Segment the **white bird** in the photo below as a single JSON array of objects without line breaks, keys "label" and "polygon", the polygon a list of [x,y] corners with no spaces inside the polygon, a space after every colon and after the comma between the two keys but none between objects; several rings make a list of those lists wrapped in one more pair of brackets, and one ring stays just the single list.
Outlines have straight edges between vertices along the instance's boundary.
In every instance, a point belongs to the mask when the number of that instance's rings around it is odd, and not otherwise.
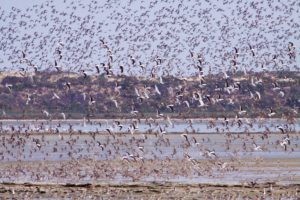
[{"label": "white bird", "polygon": [[279,129],[284,135],[285,130],[284,129],[282,126],[277,125],[276,128]]},{"label": "white bird", "polygon": [[163,135],[164,134],[166,134],[166,130],[164,128],[163,130],[161,126],[159,126],[160,133]]},{"label": "white bird", "polygon": [[161,93],[158,88],[156,84],[155,86],[155,90],[158,95],[161,95]]},{"label": "white bird", "polygon": [[234,102],[232,98],[228,98],[229,101],[228,104],[233,105],[234,105]]},{"label": "white bird", "polygon": [[60,97],[54,92],[53,91],[53,95],[52,99],[60,99]]},{"label": "white bird", "polygon": [[2,116],[5,117],[6,115],[6,111],[4,110],[2,110]]},{"label": "white bird", "polygon": [[41,112],[46,115],[48,118],[49,116],[50,115],[48,111],[44,110]]},{"label": "white bird", "polygon": [[257,91],[255,92],[257,96],[258,101],[259,100],[261,99],[261,94]]},{"label": "white bird", "polygon": [[199,107],[203,107],[206,106],[204,102],[203,101],[201,93],[199,96],[199,103],[200,103]]},{"label": "white bird", "polygon": [[82,93],[83,97],[84,102],[86,99],[86,93],[84,93],[86,92]]},{"label": "white bird", "polygon": [[27,96],[26,105],[28,105],[31,100],[30,95],[28,93]]},{"label": "white bird", "polygon": [[12,86],[12,84],[7,84],[6,82],[5,87],[9,89],[10,93],[12,89],[13,84]]},{"label": "white bird", "polygon": [[131,134],[134,134],[135,133],[135,129],[133,125],[134,124],[130,124],[130,127],[129,125],[128,129]]},{"label": "white bird", "polygon": [[270,110],[268,114],[268,117],[272,117],[272,116],[276,115],[276,112],[271,109],[273,108],[268,109]]},{"label": "white bird", "polygon": [[253,99],[254,99],[254,96],[252,92],[250,90],[250,98]]},{"label": "white bird", "polygon": [[280,90],[280,88],[277,82],[273,82],[275,83],[272,83],[273,87],[272,90],[275,91]]},{"label": "white bird", "polygon": [[173,127],[174,125],[169,116],[167,114],[167,120],[170,126]]},{"label": "white bird", "polygon": [[114,103],[116,108],[119,108],[118,103],[116,99],[112,99],[112,100]]},{"label": "white bird", "polygon": [[228,165],[228,163],[226,162],[222,163],[219,163],[219,166],[221,170],[224,170]]},{"label": "white bird", "polygon": [[142,146],[138,146],[138,149],[142,152],[144,152],[144,147]]},{"label": "white bird", "polygon": [[185,138],[186,141],[189,142],[188,137],[186,133],[182,134],[180,136]]},{"label": "white bird", "polygon": [[111,135],[115,132],[114,131],[113,127],[109,127],[105,130]]},{"label": "white bird", "polygon": [[130,113],[134,115],[138,115],[136,114],[140,112],[137,110],[136,109],[133,105],[132,108],[132,109]]},{"label": "white bird", "polygon": [[160,84],[164,84],[162,77],[161,75],[159,79]]},{"label": "white bird", "polygon": [[245,111],[241,105],[240,107],[240,111],[238,112],[240,116],[241,115],[246,114],[247,113],[246,109]]},{"label": "white bird", "polygon": [[224,70],[223,75],[224,73],[224,78],[227,79],[230,77],[228,75]]},{"label": "white bird", "polygon": [[282,91],[280,91],[279,94],[280,97],[284,97],[285,95],[286,94]]},{"label": "white bird", "polygon": [[256,143],[253,143],[254,150],[257,151],[262,151],[261,146],[256,145]]},{"label": "white bird", "polygon": [[120,121],[115,121],[115,124],[119,127],[119,131],[121,131],[123,127],[123,126]]},{"label": "white bird", "polygon": [[138,97],[140,97],[140,96],[139,92],[137,88],[135,88],[135,92]]},{"label": "white bird", "polygon": [[256,87],[257,84],[254,82],[254,78],[252,76],[251,78],[251,85],[254,87]]},{"label": "white bird", "polygon": [[217,156],[214,150],[212,151],[207,150],[206,153],[209,157],[213,158],[217,157]]},{"label": "white bird", "polygon": [[96,103],[96,102],[92,96],[90,96],[89,106],[90,105],[92,105]]},{"label": "white bird", "polygon": [[66,120],[66,116],[65,113],[61,112],[63,113],[60,113],[62,116],[64,120]]},{"label": "white bird", "polygon": [[188,101],[187,100],[185,101],[184,102],[189,109],[190,107],[190,105]]},{"label": "white bird", "polygon": [[185,155],[188,160],[189,161],[194,165],[198,164],[197,163],[197,161],[190,156],[191,155],[186,154]]},{"label": "white bird", "polygon": [[281,143],[280,141],[280,145],[283,147],[284,147],[285,152],[287,150],[287,146],[290,142],[289,138],[287,136],[286,139],[285,137]]}]

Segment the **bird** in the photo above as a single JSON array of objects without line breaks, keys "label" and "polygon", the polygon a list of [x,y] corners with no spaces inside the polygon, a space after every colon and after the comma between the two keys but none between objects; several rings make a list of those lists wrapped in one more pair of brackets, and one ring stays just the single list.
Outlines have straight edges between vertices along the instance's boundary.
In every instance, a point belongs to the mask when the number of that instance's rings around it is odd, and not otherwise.
[{"label": "bird", "polygon": [[42,110],[42,113],[46,115],[47,118],[48,116],[49,118],[50,114],[47,110]]},{"label": "bird", "polygon": [[71,83],[70,82],[66,82],[65,84],[70,91],[71,88]]},{"label": "bird", "polygon": [[96,102],[93,97],[93,96],[90,95],[89,101],[89,105],[92,105],[96,103]]},{"label": "bird", "polygon": [[159,95],[161,95],[161,93],[156,84],[155,87],[155,92]]},{"label": "bird", "polygon": [[66,120],[66,116],[65,113],[61,112],[63,113],[60,113],[62,116],[64,120]]},{"label": "bird", "polygon": [[261,146],[259,146],[255,143],[253,143],[253,149],[256,151],[262,151]]},{"label": "bird", "polygon": [[286,152],[287,150],[287,145],[290,144],[290,141],[288,137],[285,138],[280,142],[280,146],[282,146]]},{"label": "bird", "polygon": [[241,115],[247,114],[247,111],[245,110],[244,109],[240,104],[240,108],[238,114]]},{"label": "bird", "polygon": [[284,128],[282,126],[278,125],[277,124],[276,128],[281,131],[282,134],[286,133],[285,132]]},{"label": "bird", "polygon": [[277,114],[276,113],[272,108],[269,108],[269,109],[268,117],[272,117]]},{"label": "bird", "polygon": [[54,92],[53,91],[53,95],[52,99],[60,99],[60,97]]},{"label": "bird", "polygon": [[26,105],[28,105],[31,100],[31,98],[29,94],[27,94]]},{"label": "bird", "polygon": [[99,65],[95,65],[96,71],[97,69],[97,74],[100,74],[100,70]]}]

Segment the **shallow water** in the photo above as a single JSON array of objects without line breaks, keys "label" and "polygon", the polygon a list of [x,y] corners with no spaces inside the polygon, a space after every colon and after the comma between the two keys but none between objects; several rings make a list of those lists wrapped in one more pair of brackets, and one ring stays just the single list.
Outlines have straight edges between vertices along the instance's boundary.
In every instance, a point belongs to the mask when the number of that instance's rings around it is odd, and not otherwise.
[{"label": "shallow water", "polygon": [[[145,135],[138,133],[134,135],[128,134],[116,134],[114,137],[105,133],[103,134],[55,134],[33,135],[26,136],[22,135],[14,135],[12,138],[10,135],[2,136],[2,145],[0,145],[0,149],[2,157],[1,161],[17,161],[21,160],[30,161],[48,160],[48,161],[77,159],[86,158],[97,160],[110,160],[121,159],[124,155],[131,154],[139,155],[146,159],[178,159],[184,159],[185,155],[188,154],[195,159],[206,159],[205,151],[210,150],[214,150],[217,156],[223,158],[239,157],[240,158],[300,158],[300,134],[294,134],[290,136],[291,143],[286,150],[278,143],[284,136],[281,134],[270,134],[267,139],[263,139],[261,134],[255,134],[250,140],[242,134],[229,136],[222,134],[188,134],[189,144],[182,135],[176,134],[157,135],[149,134],[145,140]],[[256,145],[261,146],[262,150],[255,150],[253,144],[254,140]],[[40,147],[37,146],[35,140],[39,140]],[[200,144],[193,144],[194,138]],[[20,141],[25,141],[22,145],[18,145]],[[177,155],[172,155],[175,148]],[[106,146],[102,149],[99,145],[101,144]],[[143,147],[143,152],[138,148]]]},{"label": "shallow water", "polygon": [[[131,124],[136,123],[136,131],[144,133],[150,131],[154,132],[159,131],[160,127],[167,132],[176,133],[181,133],[185,131],[200,133],[214,133],[218,132],[223,133],[236,133],[247,132],[251,133],[256,132],[263,132],[267,130],[271,132],[281,132],[276,126],[282,126],[287,131],[300,131],[300,119],[296,119],[293,123],[291,123],[284,119],[265,119],[257,120],[244,118],[246,119],[240,119],[242,123],[240,126],[237,119],[229,119],[226,127],[224,119],[214,120],[202,119],[203,120],[193,119],[191,124],[189,120],[184,120],[174,119],[170,120],[160,119],[155,121],[149,121],[141,120],[139,123],[138,120],[115,120],[117,119],[97,120],[51,120],[4,120],[0,121],[0,130],[5,131],[17,130],[21,132],[30,131],[37,131],[42,132],[49,131],[70,132],[70,130],[74,131],[89,132],[99,132],[108,131],[105,129],[110,129],[114,132],[129,132],[129,128]],[[115,125],[114,121],[120,121],[123,126],[121,129]]]},{"label": "shallow water", "polygon": [[[119,133],[115,131],[110,134],[105,129],[112,126],[114,120],[97,120],[89,122],[75,121],[60,122],[56,121],[3,121],[2,129],[8,129],[0,134],[0,182],[7,182],[22,183],[27,182],[50,183],[105,183],[120,184],[134,181],[147,182],[168,182],[188,184],[197,183],[241,184],[243,182],[255,181],[264,183],[270,181],[281,182],[285,184],[300,183],[300,134],[287,129],[299,130],[299,123],[289,124],[283,120],[272,120],[258,121],[243,119],[243,127],[239,128],[231,118],[228,126],[228,130],[223,133],[212,132],[217,127],[224,127],[221,121],[214,122],[217,126],[209,129],[208,120],[193,120],[192,126],[199,131],[186,131],[187,138],[179,134],[172,134],[172,132],[178,133],[191,127],[187,121],[173,119],[174,127],[166,127],[166,133],[162,134],[154,128],[149,126],[142,120],[137,131],[133,134]],[[59,122],[61,130],[69,124],[73,125],[73,132],[63,131],[46,132],[47,126],[54,128]],[[275,129],[278,124],[286,127],[285,134],[270,132]],[[42,122],[44,126],[38,131],[25,132],[26,127],[38,127]],[[286,149],[280,144],[288,133],[290,141]],[[11,132],[10,126],[16,127],[24,123],[26,125],[18,131]],[[121,121],[125,128],[131,124],[132,120]],[[204,163],[195,165],[188,159],[187,155],[193,160]],[[159,126],[164,127],[169,122],[159,121]],[[223,170],[220,166],[227,161],[228,165]],[[270,129],[268,133],[256,133],[266,129]],[[214,151],[216,156],[208,156],[208,152]],[[98,125],[102,130],[98,132],[93,132]],[[153,169],[159,170],[158,174],[153,175]],[[247,134],[243,131],[245,127],[250,129]],[[149,127],[154,129],[150,134]],[[255,145],[261,148],[255,150]],[[251,122],[253,128],[248,127]],[[74,130],[83,130],[78,133]],[[103,175],[95,176],[95,173]]]}]

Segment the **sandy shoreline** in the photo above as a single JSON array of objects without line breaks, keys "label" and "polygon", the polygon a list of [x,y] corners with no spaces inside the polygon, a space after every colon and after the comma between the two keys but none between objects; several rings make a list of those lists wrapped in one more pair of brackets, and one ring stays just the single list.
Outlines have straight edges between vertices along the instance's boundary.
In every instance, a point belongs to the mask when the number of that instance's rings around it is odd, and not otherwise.
[{"label": "sandy shoreline", "polygon": [[165,184],[138,184],[116,185],[83,185],[79,186],[63,185],[65,186],[57,185],[26,185],[0,184],[0,194],[2,198],[27,198],[50,199],[63,199],[67,198],[96,199],[110,198],[113,199],[123,199],[127,198],[134,199],[200,199],[245,199],[279,199],[283,198],[288,199],[298,199],[300,196],[300,185],[280,186],[268,184],[259,187],[255,186],[233,186],[199,185],[195,184],[191,185]]}]

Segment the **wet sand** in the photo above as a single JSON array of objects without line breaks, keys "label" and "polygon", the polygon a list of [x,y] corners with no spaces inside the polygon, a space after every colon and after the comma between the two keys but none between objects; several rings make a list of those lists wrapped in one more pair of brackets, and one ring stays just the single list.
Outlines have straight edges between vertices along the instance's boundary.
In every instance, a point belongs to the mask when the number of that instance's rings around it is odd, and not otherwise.
[{"label": "wet sand", "polygon": [[[204,184],[227,185],[242,185],[263,184],[271,182],[280,185],[289,185],[300,184],[300,159],[264,159],[259,158],[251,160],[228,160],[224,159],[220,160],[198,160],[194,163],[183,160],[157,160],[135,161],[116,160],[110,161],[98,161],[87,159],[64,161],[40,161],[26,162],[22,161],[1,163],[0,170],[0,174],[2,178],[2,183],[31,184],[96,184],[116,184],[139,183],[167,183],[190,184]],[[218,163],[227,162],[226,168],[221,168]]]},{"label": "wet sand", "polygon": [[7,199],[86,199],[300,199],[300,190],[299,185],[279,186],[267,184],[256,186],[222,186],[190,184],[191,185],[175,184],[138,184],[116,185],[82,185],[78,186],[66,185],[10,185],[0,184],[0,194],[2,198]]}]

